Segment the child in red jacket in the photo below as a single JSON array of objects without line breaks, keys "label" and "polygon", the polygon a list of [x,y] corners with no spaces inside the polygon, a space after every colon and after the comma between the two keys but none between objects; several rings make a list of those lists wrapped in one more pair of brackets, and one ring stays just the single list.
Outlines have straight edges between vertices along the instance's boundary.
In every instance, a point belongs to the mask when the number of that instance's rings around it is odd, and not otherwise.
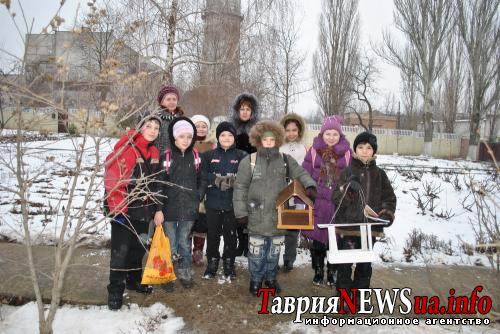
[{"label": "child in red jacket", "polygon": [[[109,210],[109,214],[113,219],[111,225],[111,250],[110,273],[108,289],[108,308],[114,311],[121,308],[124,289],[134,290],[143,293],[151,293],[151,288],[140,284],[142,273],[142,259],[147,249],[138,236],[148,233],[149,223],[157,211],[162,209],[154,195],[155,187],[152,177],[159,169],[159,153],[153,142],[157,139],[161,124],[161,120],[156,116],[148,116],[139,123],[139,132],[131,130],[118,141],[113,151],[106,159],[106,170],[104,180],[106,195],[105,202]],[[154,218],[161,219],[161,214]]]}]

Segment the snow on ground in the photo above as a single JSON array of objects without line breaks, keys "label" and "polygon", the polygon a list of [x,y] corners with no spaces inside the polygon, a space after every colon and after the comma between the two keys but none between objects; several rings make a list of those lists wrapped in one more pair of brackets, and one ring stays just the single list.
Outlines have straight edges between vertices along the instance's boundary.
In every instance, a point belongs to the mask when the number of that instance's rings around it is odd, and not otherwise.
[{"label": "snow on ground", "polygon": [[[395,223],[386,232],[385,242],[376,242],[375,251],[380,255],[379,264],[390,263],[407,263],[411,265],[437,264],[488,265],[486,257],[479,255],[468,255],[464,253],[462,242],[475,244],[476,240],[471,223],[475,218],[475,208],[465,209],[472,201],[469,188],[466,183],[471,176],[477,182],[488,183],[492,188],[490,204],[494,210],[493,201],[500,202],[499,183],[492,171],[491,165],[460,160],[455,161],[418,157],[385,155],[377,158],[378,165],[386,169],[395,189],[398,200]],[[82,164],[88,168],[78,180],[75,199],[71,212],[76,215],[83,202],[92,174],[92,166],[96,163],[95,147],[96,143],[90,138],[84,142],[83,137],[64,137],[59,140],[30,141],[25,144],[26,149],[25,168],[33,175],[40,174],[35,177],[30,193],[31,230],[35,243],[44,244],[52,244],[61,227],[62,215],[67,205],[67,190],[73,179],[71,172],[75,167],[76,158],[72,148],[86,145]],[[19,241],[23,239],[18,208],[14,195],[5,191],[0,191],[0,235],[7,239]],[[16,162],[14,144],[0,141],[0,180],[4,186],[15,187],[16,179],[12,171],[5,167],[5,163]],[[99,222],[102,218],[100,201],[103,197],[102,170],[97,173],[96,185],[93,190],[91,203],[87,206],[86,217],[89,223]],[[439,188],[433,212],[427,210],[424,215],[417,206],[417,194],[423,194],[425,185],[431,185]],[[416,228],[429,236],[422,252],[409,255],[404,251],[408,236]],[[110,238],[110,229],[103,221],[84,236],[89,243],[105,243]],[[100,146],[99,159],[101,163],[112,148],[117,139],[104,139]],[[304,265],[310,262],[309,252],[300,250],[296,265]],[[246,266],[246,259],[239,257],[238,261]],[[450,216],[450,218],[439,217],[439,215]]]},{"label": "snow on ground", "polygon": [[[183,319],[174,315],[173,310],[159,303],[157,303],[149,307],[143,307],[133,304],[128,308],[124,307],[119,311],[109,311],[106,306],[62,306],[57,311],[53,326],[54,333],[160,333],[175,333],[185,326]],[[0,332],[6,334],[34,334],[38,333],[38,316],[36,303],[32,302],[19,307],[0,305]]]},{"label": "snow on ground", "polygon": [[[53,326],[54,333],[125,333],[129,334],[138,333],[175,333],[183,329],[185,325],[183,319],[174,315],[173,310],[159,303],[157,303],[149,307],[140,307],[135,304],[130,305],[130,308],[123,308],[119,311],[110,311],[104,306],[63,306],[57,311]],[[277,324],[270,332],[275,333],[294,333],[311,334],[334,333],[352,334],[357,333],[405,333],[414,334],[437,333],[460,333],[464,334],[477,333],[500,333],[498,329],[492,327],[464,326],[427,326],[421,320],[420,325],[404,326],[392,326],[388,325],[372,326],[335,326],[331,325],[326,327],[301,324],[296,324],[289,322]],[[19,307],[0,305],[0,332],[6,334],[34,334],[38,332],[37,306],[32,302]]]}]

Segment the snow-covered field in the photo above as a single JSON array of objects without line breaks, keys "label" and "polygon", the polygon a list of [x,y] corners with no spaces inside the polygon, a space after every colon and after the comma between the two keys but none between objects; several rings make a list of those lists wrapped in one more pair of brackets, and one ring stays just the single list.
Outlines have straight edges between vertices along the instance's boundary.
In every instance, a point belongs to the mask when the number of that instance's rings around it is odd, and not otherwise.
[{"label": "snow-covered field", "polygon": [[[464,243],[475,244],[476,240],[472,224],[476,216],[476,208],[472,205],[473,201],[469,184],[471,178],[490,187],[489,197],[490,209],[497,210],[492,201],[500,202],[499,183],[490,164],[403,156],[378,156],[377,163],[381,166],[385,167],[395,189],[398,200],[395,223],[386,232],[386,239],[375,244],[375,250],[380,256],[379,263],[405,263],[413,265],[434,264],[488,265],[487,257],[467,252]],[[83,165],[88,167],[78,179],[72,211],[76,216],[83,203],[93,171],[92,166],[96,163],[95,142],[89,138],[85,143],[82,137],[42,141],[33,141],[26,143],[25,167],[33,178],[29,193],[31,228],[32,237],[37,244],[51,244],[60,230],[64,210],[66,210],[68,197],[67,191],[74,178],[72,173],[76,161],[74,148],[84,144],[86,149],[83,158]],[[20,224],[19,205],[14,194],[0,190],[0,236],[6,239],[20,241],[24,238]],[[8,163],[15,163],[14,143],[0,142],[0,180],[4,186],[15,188],[16,182],[15,174],[7,168]],[[100,201],[103,195],[102,170],[97,173],[97,177],[85,215],[88,224],[102,220]],[[81,237],[90,243],[104,243],[110,238],[110,230],[104,220]],[[425,234],[420,251],[409,252],[405,249],[409,236],[416,229]],[[430,198],[424,195],[426,186],[437,189],[433,212],[429,210],[430,203],[423,214],[417,204],[418,195],[424,203]],[[101,144],[98,161],[102,162],[111,149],[115,141],[106,139]],[[298,257],[297,265],[309,263],[308,252],[301,252]]]}]

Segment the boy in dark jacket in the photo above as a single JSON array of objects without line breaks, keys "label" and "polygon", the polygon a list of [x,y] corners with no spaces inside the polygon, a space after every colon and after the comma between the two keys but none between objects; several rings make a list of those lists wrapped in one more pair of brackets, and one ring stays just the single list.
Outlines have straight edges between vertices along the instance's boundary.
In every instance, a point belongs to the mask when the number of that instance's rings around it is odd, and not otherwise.
[{"label": "boy in dark jacket", "polygon": [[[197,151],[193,149],[196,136],[196,128],[190,119],[185,117],[178,117],[171,122],[168,130],[170,141],[173,145],[171,150],[167,149],[161,157],[160,163],[161,173],[159,177],[163,182],[162,188],[163,202],[164,229],[170,240],[172,257],[177,262],[176,269],[177,275],[184,288],[188,289],[192,287],[191,265],[192,261],[189,235],[193,224],[198,215],[199,202],[203,199],[205,187],[202,175],[201,160]],[[163,287],[169,291],[173,289],[173,282]]]},{"label": "boy in dark jacket", "polygon": [[113,217],[111,228],[111,249],[110,272],[108,290],[108,307],[112,310],[120,309],[122,305],[123,293],[125,288],[143,293],[150,293],[152,288],[140,284],[142,273],[142,259],[145,253],[146,249],[139,238],[140,234],[147,234],[149,223],[156,211],[161,210],[158,200],[153,196],[155,192],[155,183],[151,178],[159,170],[159,155],[154,143],[158,136],[161,122],[157,116],[148,116],[139,123],[140,132],[131,130],[117,142],[112,153],[106,158],[106,171],[104,179],[106,194],[105,202],[109,210],[109,215]]},{"label": "boy in dark jacket", "polygon": [[[350,167],[346,168],[341,174],[335,191],[331,197],[338,210],[335,222],[340,224],[351,223],[362,223],[366,221],[364,214],[364,208],[367,204],[377,213],[379,217],[390,222],[387,226],[391,225],[394,220],[394,216],[396,205],[396,197],[390,182],[385,172],[380,168],[376,166],[375,155],[377,148],[377,139],[375,135],[364,131],[356,137],[353,146],[355,153]],[[361,289],[369,288],[372,272],[371,263],[357,263],[354,274],[354,279],[351,278],[352,272],[352,264],[339,264],[337,282],[336,287],[348,289],[354,288]],[[359,228],[337,228],[339,236],[338,249],[361,249],[361,240],[359,234]],[[375,242],[375,236],[380,236],[384,230],[379,224],[372,227],[373,242]]]},{"label": "boy in dark jacket", "polygon": [[208,179],[205,205],[207,213],[208,236],[207,240],[207,267],[203,277],[209,279],[214,278],[217,272],[220,256],[219,249],[220,239],[223,235],[224,244],[224,248],[222,256],[223,260],[224,279],[233,279],[236,275],[234,269],[234,265],[236,253],[236,220],[234,215],[232,199],[233,197],[233,186],[241,159],[246,156],[246,152],[235,148],[235,144],[236,130],[232,124],[228,122],[222,122],[216,127],[217,148],[207,152],[203,155],[205,172],[204,174]]},{"label": "boy in dark jacket", "polygon": [[284,239],[285,230],[277,230],[278,219],[277,215],[276,202],[278,195],[287,185],[287,177],[301,182],[310,198],[314,199],[316,192],[316,184],[309,174],[290,156],[279,153],[279,147],[284,143],[284,129],[277,123],[273,121],[261,121],[254,126],[250,133],[250,143],[257,148],[257,152],[246,157],[240,163],[234,187],[233,202],[235,215],[239,223],[248,223],[249,247],[248,258],[250,277],[250,293],[256,295],[263,281],[267,287],[276,289],[276,293],[280,291],[280,286],[277,281],[278,262]]}]

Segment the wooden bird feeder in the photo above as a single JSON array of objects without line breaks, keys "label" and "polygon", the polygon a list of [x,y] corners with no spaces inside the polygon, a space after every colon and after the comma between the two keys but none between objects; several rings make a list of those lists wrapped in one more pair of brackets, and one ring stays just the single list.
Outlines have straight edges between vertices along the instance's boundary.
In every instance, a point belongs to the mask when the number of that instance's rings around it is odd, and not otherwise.
[{"label": "wooden bird feeder", "polygon": [[[278,222],[277,229],[291,229],[310,230],[314,229],[314,219],[313,202],[307,197],[306,192],[302,184],[295,180],[280,192],[276,201],[276,207],[278,211]],[[289,208],[288,203],[291,198],[297,198],[305,203],[305,209]]]},{"label": "wooden bird feeder", "polygon": [[[329,249],[327,252],[327,261],[332,264],[353,263],[373,262],[377,260],[378,256],[373,249],[371,225],[386,225],[386,223],[372,223],[364,222],[366,223],[336,224],[319,224],[318,228],[328,228],[329,242]],[[338,248],[336,234],[339,232],[335,231],[337,227],[355,227],[358,226],[361,240],[361,249],[351,249],[339,250]]]}]

